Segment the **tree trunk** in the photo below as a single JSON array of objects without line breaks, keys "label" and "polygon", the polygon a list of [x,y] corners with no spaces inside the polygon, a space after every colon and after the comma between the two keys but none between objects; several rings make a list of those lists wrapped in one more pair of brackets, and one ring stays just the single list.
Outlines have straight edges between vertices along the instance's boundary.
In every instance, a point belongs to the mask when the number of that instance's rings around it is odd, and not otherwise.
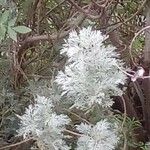
[{"label": "tree trunk", "polygon": [[[145,128],[147,132],[147,134],[150,140],[150,79],[144,79],[143,83],[145,98],[146,98],[145,101],[145,115],[146,117],[145,120],[146,118],[145,123]],[[150,28],[146,30],[145,33],[145,40],[144,55],[144,64],[146,67],[149,74],[150,72]],[[146,26],[150,26],[150,1],[147,2],[146,17]]]}]

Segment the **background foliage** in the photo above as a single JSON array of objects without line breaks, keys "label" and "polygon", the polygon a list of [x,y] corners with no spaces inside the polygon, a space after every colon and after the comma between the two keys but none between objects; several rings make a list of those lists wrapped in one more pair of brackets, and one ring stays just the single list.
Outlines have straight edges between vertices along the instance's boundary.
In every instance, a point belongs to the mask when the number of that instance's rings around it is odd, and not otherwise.
[{"label": "background foliage", "polygon": [[[149,71],[149,53],[147,49],[150,49],[148,42],[150,38],[148,34],[143,33],[136,37],[131,48],[130,48],[132,40],[136,33],[144,27],[150,25],[150,7],[149,0],[97,0],[17,0],[0,0],[0,147],[18,142],[21,140],[14,137],[18,128],[18,120],[15,114],[23,114],[26,106],[33,102],[33,96],[38,93],[41,96],[50,96],[49,88],[52,86],[51,81],[59,70],[64,70],[64,65],[67,58],[64,56],[59,54],[64,37],[65,39],[71,30],[76,29],[78,32],[80,28],[91,24],[95,29],[98,29],[109,36],[109,42],[114,46],[115,46],[128,67],[135,70],[137,66],[142,65],[145,69],[147,75]],[[129,149],[146,149],[145,143],[148,142],[150,135],[150,122],[149,101],[150,97],[148,89],[150,85],[148,79],[138,81],[134,84],[129,79],[126,85],[127,90],[124,96],[126,104],[126,115],[129,117],[126,121],[128,131],[129,135],[127,144]],[[124,109],[122,101],[119,96],[114,98],[115,103],[112,109],[115,113],[124,114]],[[135,137],[131,137],[131,136],[134,132]],[[26,146],[31,145],[30,141]],[[140,126],[136,126],[140,123]]]}]

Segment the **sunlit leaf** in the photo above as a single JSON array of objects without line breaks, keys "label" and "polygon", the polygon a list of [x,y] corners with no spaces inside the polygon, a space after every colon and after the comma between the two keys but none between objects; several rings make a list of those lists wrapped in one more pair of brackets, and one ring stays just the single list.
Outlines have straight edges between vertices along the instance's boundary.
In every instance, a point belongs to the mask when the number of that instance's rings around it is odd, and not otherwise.
[{"label": "sunlit leaf", "polygon": [[4,39],[6,34],[6,27],[4,25],[0,25],[0,38],[1,40],[0,41]]},{"label": "sunlit leaf", "polygon": [[7,31],[10,38],[17,42],[17,34],[12,28],[8,27],[8,31]]},{"label": "sunlit leaf", "polygon": [[8,26],[12,27],[13,26],[15,25],[17,17],[14,18],[9,21],[8,22]]},{"label": "sunlit leaf", "polygon": [[31,29],[25,26],[15,26],[17,27],[13,27],[13,30],[17,31],[16,32],[24,34],[32,31]]},{"label": "sunlit leaf", "polygon": [[3,5],[1,6],[6,5],[6,0],[0,0],[0,5]]},{"label": "sunlit leaf", "polygon": [[7,10],[5,10],[0,19],[0,23],[3,24],[3,23],[7,23],[9,16],[9,11]]}]

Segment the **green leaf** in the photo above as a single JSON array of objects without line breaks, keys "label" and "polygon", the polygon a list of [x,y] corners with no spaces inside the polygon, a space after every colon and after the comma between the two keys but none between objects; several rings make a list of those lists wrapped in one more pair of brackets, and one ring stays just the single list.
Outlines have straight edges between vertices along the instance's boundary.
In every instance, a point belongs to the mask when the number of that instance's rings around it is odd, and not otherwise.
[{"label": "green leaf", "polygon": [[17,42],[17,33],[10,27],[8,27],[8,31],[7,32],[10,38]]},{"label": "green leaf", "polygon": [[24,34],[32,31],[31,29],[25,26],[15,26],[17,27],[13,27],[13,30],[17,31],[16,32]]},{"label": "green leaf", "polygon": [[6,10],[2,13],[1,19],[0,17],[0,22],[1,24],[6,23],[7,23],[9,16],[9,12],[10,11]]},{"label": "green leaf", "polygon": [[6,33],[7,30],[5,26],[4,25],[0,25],[0,39],[3,40],[4,40]]},{"label": "green leaf", "polygon": [[8,26],[12,27],[13,26],[15,25],[17,18],[17,17],[14,18],[8,21]]},{"label": "green leaf", "polygon": [[6,6],[6,0],[0,0],[0,5],[4,6],[5,4]]}]

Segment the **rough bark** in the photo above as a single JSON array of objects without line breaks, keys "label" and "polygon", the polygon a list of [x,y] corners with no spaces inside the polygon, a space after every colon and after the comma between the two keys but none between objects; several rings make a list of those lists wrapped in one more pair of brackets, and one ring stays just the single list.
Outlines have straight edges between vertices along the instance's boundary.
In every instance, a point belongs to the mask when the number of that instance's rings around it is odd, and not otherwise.
[{"label": "rough bark", "polygon": [[[145,109],[146,107],[145,112],[146,119],[145,122],[145,128],[147,132],[147,134],[150,140],[150,79],[144,79],[143,83],[145,98]],[[144,65],[145,65],[149,74],[150,70],[150,29],[147,29],[145,32],[145,40],[144,55]],[[150,24],[150,1],[147,2],[146,17],[146,26],[149,26]]]}]

